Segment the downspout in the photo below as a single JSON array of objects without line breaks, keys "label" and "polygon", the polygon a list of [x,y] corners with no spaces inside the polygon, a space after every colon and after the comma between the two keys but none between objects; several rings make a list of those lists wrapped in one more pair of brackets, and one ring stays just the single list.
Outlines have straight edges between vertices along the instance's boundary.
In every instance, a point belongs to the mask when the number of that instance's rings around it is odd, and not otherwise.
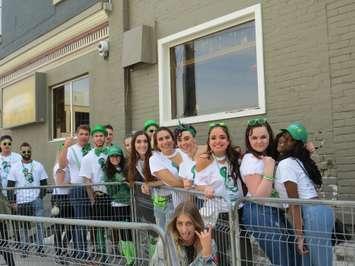
[{"label": "downspout", "polygon": [[[130,104],[129,104],[131,96],[131,77],[130,73],[131,73],[130,67],[125,67],[124,70],[124,105],[125,123],[126,135],[132,133],[132,110]],[[129,0],[122,0],[122,34],[130,28],[129,6]]]}]

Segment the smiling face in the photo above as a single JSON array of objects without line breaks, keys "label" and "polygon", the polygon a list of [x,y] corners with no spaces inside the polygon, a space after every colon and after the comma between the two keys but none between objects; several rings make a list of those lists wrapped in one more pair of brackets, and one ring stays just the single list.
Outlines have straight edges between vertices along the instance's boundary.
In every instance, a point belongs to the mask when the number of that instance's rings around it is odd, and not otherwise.
[{"label": "smiling face", "polygon": [[119,166],[120,160],[121,162],[121,157],[118,155],[113,155],[109,157],[110,163],[114,166],[116,167]]},{"label": "smiling face", "polygon": [[178,147],[188,154],[193,151],[196,147],[196,141],[190,131],[183,131],[179,136],[177,140],[177,143]]},{"label": "smiling face", "polygon": [[105,142],[105,135],[101,132],[96,132],[93,136],[93,141],[95,145],[95,147],[100,147],[104,146]]},{"label": "smiling face", "polygon": [[181,215],[177,217],[176,222],[176,228],[181,239],[186,245],[191,245],[194,243],[195,237],[195,228],[194,224],[192,220],[189,216],[185,214],[181,214]]},{"label": "smiling face", "polygon": [[209,147],[212,152],[217,156],[223,156],[226,152],[230,143],[229,137],[222,127],[214,127],[210,132],[208,142]]},{"label": "smiling face", "polygon": [[104,141],[106,141],[106,145],[108,146],[112,144],[113,138],[113,130],[110,128],[106,128],[107,132],[106,140]]},{"label": "smiling face", "polygon": [[6,138],[2,140],[0,144],[1,149],[2,153],[6,154],[11,152],[12,141],[10,139]]},{"label": "smiling face", "polygon": [[174,141],[172,135],[166,130],[162,130],[156,133],[157,147],[163,154],[169,154],[173,152],[174,146]]},{"label": "smiling face", "polygon": [[251,148],[257,152],[261,153],[265,152],[269,145],[269,143],[270,137],[267,128],[264,126],[259,126],[261,127],[256,127],[251,130],[248,139],[249,137],[249,140]]},{"label": "smiling face", "polygon": [[144,158],[146,153],[147,153],[149,144],[147,137],[143,134],[142,135],[138,135],[135,140],[135,142],[134,144],[136,152],[138,153],[141,158]]},{"label": "smiling face", "polygon": [[83,146],[87,144],[88,143],[90,138],[90,134],[88,130],[83,129],[79,129],[77,133],[77,137],[79,145]]},{"label": "smiling face", "polygon": [[294,147],[295,143],[296,143],[288,132],[284,132],[280,137],[277,144],[277,150],[282,156],[282,154],[286,154],[291,151]]}]

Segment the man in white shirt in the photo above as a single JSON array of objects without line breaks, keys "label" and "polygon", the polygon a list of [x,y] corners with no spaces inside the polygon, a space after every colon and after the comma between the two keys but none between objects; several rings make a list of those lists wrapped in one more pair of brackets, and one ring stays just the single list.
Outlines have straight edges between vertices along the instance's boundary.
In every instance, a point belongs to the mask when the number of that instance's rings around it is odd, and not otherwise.
[{"label": "man in white shirt", "polygon": [[[107,148],[103,145],[105,145],[105,139],[107,135],[107,131],[105,127],[101,125],[96,125],[91,131],[94,147],[87,155],[83,157],[79,175],[85,180],[87,192],[92,206],[92,219],[97,220],[104,220],[108,215],[111,207],[109,198],[107,194],[107,190],[105,185],[97,185],[104,182],[104,169],[107,157]],[[95,234],[94,238],[97,242],[95,246],[97,249],[96,251],[101,253],[104,252],[105,247],[99,243],[98,239],[103,239],[98,235],[101,230],[94,230]]]},{"label": "man in white shirt", "polygon": [[[34,216],[44,216],[43,199],[46,193],[46,188],[36,189],[31,188],[23,189],[26,187],[33,187],[46,186],[48,177],[43,165],[37,161],[31,159],[31,154],[32,156],[31,147],[28,143],[24,142],[20,147],[22,158],[20,162],[13,164],[8,176],[8,188],[14,187],[18,188],[16,192],[16,201],[15,199],[14,190],[10,189],[8,192],[8,197],[12,208],[16,208],[19,215]],[[44,232],[42,223],[37,223],[36,237],[38,247],[37,252],[43,252],[43,244]],[[28,228],[30,227],[29,223],[20,225],[20,234],[21,242],[24,243],[29,244]],[[24,246],[25,250],[26,246]]]},{"label": "man in white shirt", "polygon": [[[70,183],[74,185],[69,194],[69,198],[74,212],[74,218],[79,219],[90,219],[90,204],[85,187],[83,186],[84,182],[83,178],[79,175],[82,159],[91,149],[91,145],[89,144],[90,134],[90,129],[88,125],[80,125],[76,131],[77,143],[73,144],[73,138],[69,137],[65,139],[63,148],[59,156],[59,169],[67,169],[70,174]],[[72,255],[78,258],[84,258],[87,254],[87,246],[86,235],[87,231],[85,227],[76,226],[74,232],[73,238],[75,253]]]},{"label": "man in white shirt", "polygon": [[[7,188],[7,178],[11,168],[11,165],[15,163],[20,162],[22,158],[21,157],[18,153],[12,152],[11,148],[12,146],[12,140],[11,136],[7,135],[3,135],[0,139],[0,146],[1,150],[0,161],[0,170],[1,184],[3,188]],[[7,190],[2,191],[5,197],[7,196],[6,191]]]}]

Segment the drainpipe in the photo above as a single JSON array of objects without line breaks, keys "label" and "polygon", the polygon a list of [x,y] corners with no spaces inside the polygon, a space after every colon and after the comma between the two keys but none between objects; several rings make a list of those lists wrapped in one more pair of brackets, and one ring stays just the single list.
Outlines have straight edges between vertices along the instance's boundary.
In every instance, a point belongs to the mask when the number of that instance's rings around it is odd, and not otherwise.
[{"label": "drainpipe", "polygon": [[[129,103],[131,94],[131,72],[130,67],[125,67],[124,70],[124,103],[125,123],[126,135],[132,133],[132,111],[131,107]],[[122,0],[122,34],[126,31],[130,29],[129,7],[129,0]]]}]

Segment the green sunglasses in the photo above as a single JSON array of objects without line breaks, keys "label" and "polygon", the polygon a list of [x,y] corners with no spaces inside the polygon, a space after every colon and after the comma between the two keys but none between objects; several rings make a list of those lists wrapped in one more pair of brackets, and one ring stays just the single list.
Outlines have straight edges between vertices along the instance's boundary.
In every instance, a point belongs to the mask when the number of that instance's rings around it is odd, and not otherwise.
[{"label": "green sunglasses", "polygon": [[250,126],[257,126],[264,125],[267,121],[267,119],[263,117],[258,117],[250,120],[248,120],[247,125]]},{"label": "green sunglasses", "polygon": [[222,127],[228,129],[227,125],[223,122],[213,122],[209,124],[209,129],[211,130],[213,128],[218,127]]}]

